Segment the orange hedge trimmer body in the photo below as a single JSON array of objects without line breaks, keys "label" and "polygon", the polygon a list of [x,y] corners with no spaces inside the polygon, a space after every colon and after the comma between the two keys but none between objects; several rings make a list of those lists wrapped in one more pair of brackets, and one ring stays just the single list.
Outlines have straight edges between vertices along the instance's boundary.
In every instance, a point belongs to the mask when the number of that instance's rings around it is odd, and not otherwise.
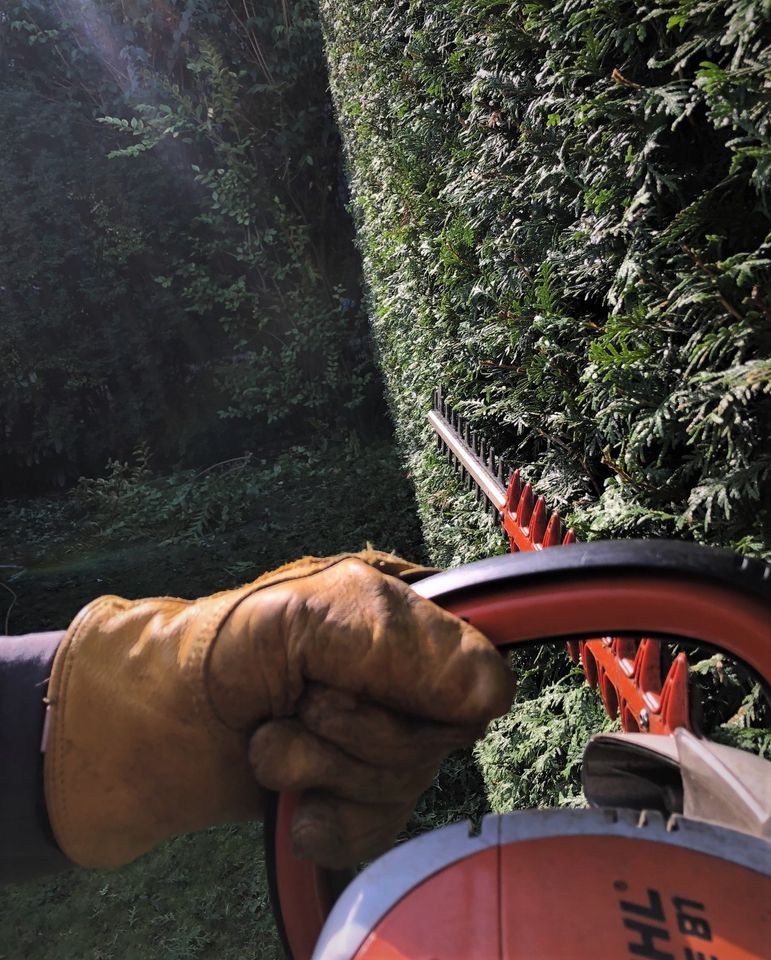
[{"label": "orange hedge trimmer body", "polygon": [[[634,763],[631,794],[603,784],[600,794],[622,798],[600,809],[534,811],[487,817],[476,836],[462,823],[401,844],[354,878],[322,870],[293,857],[289,840],[295,797],[279,796],[265,827],[273,907],[288,954],[296,960],[442,960],[472,957],[509,960],[626,958],[630,960],[767,960],[771,941],[771,815],[763,807],[764,784],[771,785],[764,763],[745,785],[687,731],[687,706],[678,714],[667,709],[666,682],[657,686],[649,660],[660,638],[710,645],[734,655],[768,685],[771,680],[771,569],[764,564],[688,544],[651,541],[583,544],[569,543],[563,551],[538,548],[566,541],[559,522],[514,477],[505,488],[493,453],[463,439],[463,429],[439,398],[431,418],[441,442],[503,517],[504,526],[517,555],[490,559],[432,576],[414,585],[419,593],[475,625],[502,649],[540,642],[564,642],[596,671],[587,673],[632,729],[653,729],[677,723],[675,738],[636,736],[645,743],[674,743],[699,755],[695,777],[704,776],[705,790],[726,791],[728,815],[718,811],[713,820],[667,799],[648,810],[649,792],[636,801]],[[681,699],[688,687],[669,672],[670,685]],[[732,821],[733,805],[744,814]]]}]

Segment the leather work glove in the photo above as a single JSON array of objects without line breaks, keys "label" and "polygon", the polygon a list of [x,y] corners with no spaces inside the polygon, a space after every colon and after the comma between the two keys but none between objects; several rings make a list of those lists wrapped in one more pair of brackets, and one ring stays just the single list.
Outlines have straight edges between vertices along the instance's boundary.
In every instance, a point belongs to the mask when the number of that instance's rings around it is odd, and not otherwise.
[{"label": "leather work glove", "polygon": [[395,557],[370,550],[324,559],[304,558],[240,588],[193,601],[165,598],[130,601],[110,595],[93,601],[77,615],[57,652],[49,688],[49,721],[44,771],[47,808],[57,843],[72,861],[88,867],[113,867],[134,859],[168,837],[222,823],[258,818],[262,813],[263,788],[302,792],[291,834],[297,854],[334,868],[352,864],[387,849],[447,753],[478,738],[490,720],[508,709],[514,681],[502,657],[477,630],[416,595],[399,577],[414,577],[420,570]]}]

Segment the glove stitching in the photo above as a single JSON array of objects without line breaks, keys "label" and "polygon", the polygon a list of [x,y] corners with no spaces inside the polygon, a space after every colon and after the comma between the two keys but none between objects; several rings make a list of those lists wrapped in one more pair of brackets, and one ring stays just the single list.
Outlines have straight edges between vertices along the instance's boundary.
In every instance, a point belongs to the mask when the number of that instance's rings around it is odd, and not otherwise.
[{"label": "glove stitching", "polygon": [[299,563],[288,565],[285,571],[266,574],[252,583],[245,585],[244,589],[250,590],[247,596],[260,590],[276,585],[280,585],[290,581],[306,579],[318,573],[323,572],[348,559],[354,559],[373,569],[372,565],[367,563],[360,557],[353,553],[343,553],[331,558],[312,558],[308,561],[313,569],[298,571]]},{"label": "glove stitching", "polygon": [[225,621],[241,602],[240,598],[235,598],[231,595],[213,606],[212,610],[203,627],[195,638],[189,659],[188,667],[193,676],[192,693],[194,709],[210,730],[221,734],[222,727],[231,730],[218,715],[208,689],[207,674],[208,663],[220,630]]}]

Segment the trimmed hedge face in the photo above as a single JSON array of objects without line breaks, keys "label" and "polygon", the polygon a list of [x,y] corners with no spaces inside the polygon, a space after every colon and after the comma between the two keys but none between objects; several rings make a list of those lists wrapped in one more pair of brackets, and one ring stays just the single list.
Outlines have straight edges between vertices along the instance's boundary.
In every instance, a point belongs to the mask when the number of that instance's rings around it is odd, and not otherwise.
[{"label": "trimmed hedge face", "polygon": [[402,441],[410,451],[423,507],[443,506],[457,522],[447,534],[447,512],[425,510],[428,536],[438,560],[464,560],[491,550],[491,530],[473,512],[428,450],[424,416],[433,386],[442,382],[457,407],[531,478],[552,504],[569,510],[581,536],[674,535],[730,545],[761,554],[768,543],[771,394],[771,7],[767,2],[679,0],[657,4],[578,0],[550,2],[321,0],[333,89],[347,147],[376,333]]}]

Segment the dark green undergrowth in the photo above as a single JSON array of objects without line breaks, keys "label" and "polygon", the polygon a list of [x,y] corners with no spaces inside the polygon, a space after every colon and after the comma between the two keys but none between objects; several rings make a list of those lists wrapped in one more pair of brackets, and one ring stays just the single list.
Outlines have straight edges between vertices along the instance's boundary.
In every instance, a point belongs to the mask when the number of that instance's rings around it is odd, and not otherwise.
[{"label": "dark green undergrowth", "polygon": [[360,268],[345,203],[339,141],[327,90],[321,33],[314,0],[269,0],[232,4],[226,0],[65,0],[5,0],[0,11],[0,290],[3,304],[0,376],[0,494],[23,496],[67,488],[82,474],[95,473],[110,456],[125,459],[136,444],[146,439],[167,471],[179,463],[194,466],[282,443],[287,436],[304,443],[317,431],[358,426],[383,413],[360,291]]}]

